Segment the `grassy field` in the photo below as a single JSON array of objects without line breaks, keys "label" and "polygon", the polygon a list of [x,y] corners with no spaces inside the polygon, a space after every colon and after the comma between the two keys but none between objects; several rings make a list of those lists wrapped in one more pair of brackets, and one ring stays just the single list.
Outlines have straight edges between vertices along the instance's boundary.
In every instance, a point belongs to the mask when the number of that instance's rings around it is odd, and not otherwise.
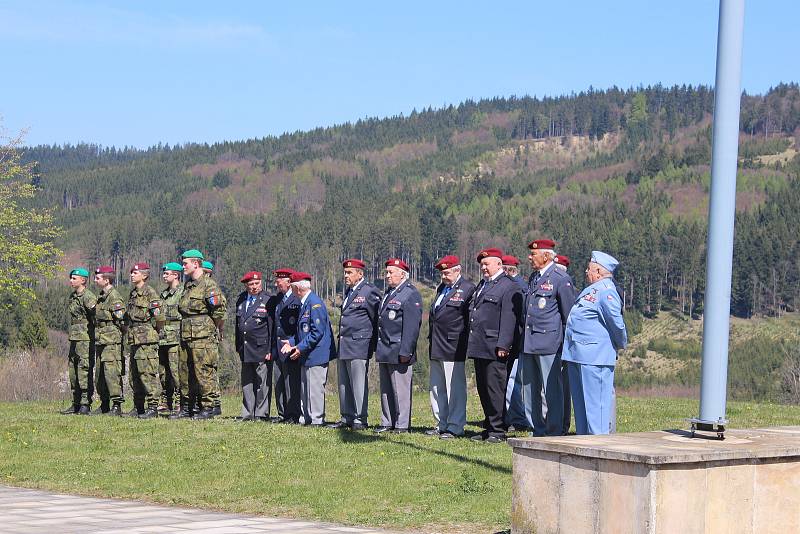
[{"label": "grassy field", "polygon": [[[466,439],[446,442],[417,433],[391,436],[260,423],[238,423],[228,417],[208,422],[153,420],[144,421],[103,417],[68,417],[56,415],[57,403],[0,403],[0,483],[79,494],[139,499],[146,501],[240,512],[432,532],[492,532],[507,529],[510,523],[511,479],[511,450],[509,446],[474,443]],[[618,427],[621,432],[686,427],[683,419],[697,414],[697,401],[682,399],[623,398],[619,399]],[[733,428],[789,424],[800,425],[800,407],[771,404],[730,403],[728,413]],[[425,394],[416,394],[413,424],[418,431],[432,424]],[[468,431],[476,432],[480,411],[476,397],[470,398]],[[225,398],[225,414],[238,414],[238,398]],[[328,398],[329,420],[338,412],[335,398]],[[373,395],[372,418],[379,412]]]}]

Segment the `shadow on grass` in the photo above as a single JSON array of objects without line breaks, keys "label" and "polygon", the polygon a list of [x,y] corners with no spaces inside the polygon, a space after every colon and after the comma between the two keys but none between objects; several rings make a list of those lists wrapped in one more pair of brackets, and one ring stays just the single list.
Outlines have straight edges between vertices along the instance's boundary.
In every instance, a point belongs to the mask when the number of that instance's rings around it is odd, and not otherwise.
[{"label": "shadow on grass", "polygon": [[[512,474],[512,469],[505,467],[496,465],[486,461],[470,457],[460,454],[420,445],[403,440],[388,440],[384,434],[379,435],[375,434],[370,430],[364,431],[355,431],[344,429],[338,429],[339,439],[344,443],[351,443],[362,444],[380,442],[387,442],[403,446],[423,452],[431,453],[451,459],[466,463],[470,463],[503,474]],[[481,447],[504,446],[501,444],[492,445],[480,443],[474,444]],[[462,443],[470,438],[458,438],[458,441]],[[408,434],[393,434],[393,436],[408,436]],[[412,433],[416,434],[419,429],[413,428]],[[440,442],[439,438],[432,437],[429,439],[435,439]]]}]

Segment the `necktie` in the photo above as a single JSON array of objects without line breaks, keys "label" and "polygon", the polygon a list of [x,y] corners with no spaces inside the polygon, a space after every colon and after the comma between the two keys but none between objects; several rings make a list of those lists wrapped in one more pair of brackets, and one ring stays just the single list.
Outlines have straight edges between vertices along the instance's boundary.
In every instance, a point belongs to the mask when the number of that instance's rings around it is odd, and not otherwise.
[{"label": "necktie", "polygon": [[350,297],[353,292],[353,288],[348,288],[348,289],[344,298],[342,306],[343,310],[346,307],[349,301]]},{"label": "necktie", "polygon": [[531,289],[535,289],[541,276],[540,270],[539,272],[538,270],[534,273],[530,286]]},{"label": "necktie", "polygon": [[255,298],[254,296],[249,296],[248,299],[246,306],[246,311],[254,304]]},{"label": "necktie", "polygon": [[437,303],[435,307],[438,310],[449,294],[451,292],[452,288],[451,286],[445,286],[442,291],[439,298],[437,299]]},{"label": "necktie", "polygon": [[475,295],[475,301],[479,297],[483,290],[486,284],[486,279],[482,280],[481,281],[477,291]]},{"label": "necktie", "polygon": [[389,288],[381,303],[381,307],[383,307],[389,299],[394,293],[394,288]]}]

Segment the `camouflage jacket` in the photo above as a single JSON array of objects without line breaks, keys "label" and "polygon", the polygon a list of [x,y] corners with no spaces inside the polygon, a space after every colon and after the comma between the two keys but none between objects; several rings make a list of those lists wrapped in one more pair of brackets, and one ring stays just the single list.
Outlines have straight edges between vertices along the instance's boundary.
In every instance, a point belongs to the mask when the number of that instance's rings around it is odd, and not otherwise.
[{"label": "camouflage jacket", "polygon": [[179,304],[183,289],[179,284],[175,289],[167,288],[162,291],[160,295],[163,305],[163,316],[165,321],[165,325],[160,334],[159,344],[163,346],[171,346],[179,344],[180,340],[180,326],[182,317],[179,310]]},{"label": "camouflage jacket", "polygon": [[217,283],[209,277],[204,275],[197,280],[190,279],[185,282],[179,305],[179,310],[182,317],[181,326],[181,339],[185,341],[208,338],[213,338],[217,336],[216,322],[225,318],[226,308],[226,300]]},{"label": "camouflage jacket", "polygon": [[70,324],[68,331],[69,341],[90,341],[94,331],[94,314],[97,302],[95,295],[90,290],[86,289],[80,294],[73,290],[69,298],[68,309]]},{"label": "camouflage jacket", "polygon": [[107,292],[101,291],[97,299],[97,304],[95,310],[96,325],[95,334],[95,341],[97,345],[109,345],[122,343],[122,328],[124,324],[125,304],[123,299],[115,287],[111,287]]},{"label": "camouflage jacket", "polygon": [[129,327],[128,332],[128,344],[135,345],[155,343],[159,343],[159,336],[155,323],[163,323],[163,316],[161,312],[162,304],[160,296],[153,288],[146,284],[139,288],[134,287],[131,291],[126,310],[125,319]]}]

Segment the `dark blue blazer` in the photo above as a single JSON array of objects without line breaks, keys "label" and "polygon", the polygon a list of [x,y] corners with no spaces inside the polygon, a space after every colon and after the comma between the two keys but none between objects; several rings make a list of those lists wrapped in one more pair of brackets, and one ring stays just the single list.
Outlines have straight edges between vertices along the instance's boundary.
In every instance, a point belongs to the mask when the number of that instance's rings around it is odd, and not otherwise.
[{"label": "dark blue blazer", "polygon": [[282,354],[280,350],[283,345],[283,340],[288,340],[292,346],[296,345],[297,324],[300,308],[300,302],[295,295],[290,294],[286,302],[283,302],[284,294],[280,293],[270,298],[267,306],[274,320],[273,351],[273,359],[278,359],[284,361],[288,359],[288,355]]},{"label": "dark blue blazer", "polygon": [[351,294],[342,309],[339,325],[338,348],[338,357],[343,360],[360,359],[369,359],[375,351],[377,340],[377,318],[378,310],[381,300],[381,293],[375,286],[363,280]]},{"label": "dark blue blazer", "polygon": [[513,358],[517,351],[519,343],[519,319],[522,313],[524,299],[518,284],[504,273],[496,279],[487,283],[481,292],[481,284],[477,286],[470,305],[470,317],[467,356],[474,359],[498,360],[496,353],[497,348],[506,350],[510,353],[509,358]]},{"label": "dark blue blazer", "polygon": [[453,286],[450,292],[436,308],[436,302],[444,289],[444,284],[440,284],[430,310],[429,319],[429,356],[433,360],[465,362],[469,330],[469,310],[471,299],[475,289],[475,284],[462,276]]},{"label": "dark blue blazer", "polygon": [[526,298],[524,324],[524,334],[522,352],[529,354],[549,355],[558,353],[563,341],[563,335],[569,313],[576,299],[576,293],[572,279],[568,274],[552,264],[539,278],[535,284],[533,282],[536,272],[532,274],[529,280],[530,285]]},{"label": "dark blue blazer", "polygon": [[300,363],[306,367],[312,367],[326,364],[332,359],[336,358],[335,348],[332,329],[327,309],[320,297],[311,291],[300,308],[297,332],[297,347],[301,352]]},{"label": "dark blue blazer", "polygon": [[409,363],[414,363],[416,359],[416,347],[421,325],[422,313],[422,300],[420,292],[407,280],[402,283],[384,299],[379,309],[378,320],[378,339],[376,351],[376,360],[380,363],[399,364],[399,356],[410,357]]},{"label": "dark blue blazer", "polygon": [[269,297],[266,293],[262,292],[255,296],[255,302],[248,307],[246,305],[250,293],[245,291],[240,294],[236,302],[236,313],[235,346],[242,362],[251,363],[259,363],[265,361],[265,356],[273,350],[272,336],[273,332],[273,320],[267,308]]}]

